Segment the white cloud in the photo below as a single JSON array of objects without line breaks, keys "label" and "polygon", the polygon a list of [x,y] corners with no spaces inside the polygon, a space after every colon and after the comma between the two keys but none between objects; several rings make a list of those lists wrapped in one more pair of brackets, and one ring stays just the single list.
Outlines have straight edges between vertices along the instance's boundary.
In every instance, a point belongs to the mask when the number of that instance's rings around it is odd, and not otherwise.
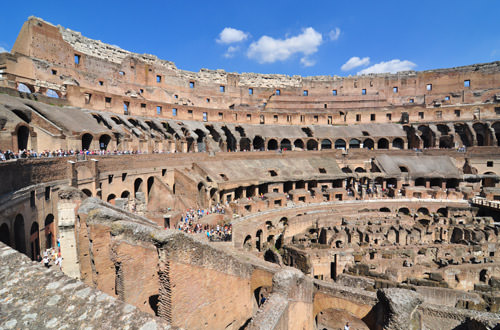
[{"label": "white cloud", "polygon": [[344,71],[348,71],[360,66],[365,66],[369,64],[370,62],[370,58],[368,57],[361,58],[359,57],[351,57],[346,63],[342,65],[341,70]]},{"label": "white cloud", "polygon": [[246,40],[248,37],[248,33],[229,27],[225,27],[219,35],[219,37],[216,41],[219,43],[223,44],[227,44],[240,42]]},{"label": "white cloud", "polygon": [[225,54],[224,53],[224,57],[229,58],[235,57],[234,56],[237,51],[239,51],[239,46],[229,46]]},{"label": "white cloud", "polygon": [[316,63],[317,62],[306,57],[304,57],[300,59],[300,62],[303,66],[308,67],[314,66]]},{"label": "white cloud", "polygon": [[330,31],[329,33],[329,37],[331,41],[334,41],[338,39],[341,33],[341,32],[340,28],[336,27],[335,29]]},{"label": "white cloud", "polygon": [[381,62],[373,65],[365,69],[364,69],[357,73],[359,75],[363,74],[376,73],[385,73],[389,72],[392,73],[396,73],[402,71],[406,71],[414,69],[417,65],[411,61],[405,60],[402,61],[398,59],[394,59],[386,62]]},{"label": "white cloud", "polygon": [[311,55],[318,51],[318,47],[322,44],[323,40],[322,34],[316,31],[311,27],[304,29],[301,34],[284,39],[277,39],[267,36],[263,36],[257,41],[250,44],[247,54],[248,57],[256,60],[260,63],[273,63],[277,61],[283,61],[295,54],[299,54],[300,53],[304,55],[301,60],[302,64],[308,63],[312,63],[306,56]]},{"label": "white cloud", "polygon": [[7,52],[8,52],[8,50],[1,46],[0,47],[0,53]]}]

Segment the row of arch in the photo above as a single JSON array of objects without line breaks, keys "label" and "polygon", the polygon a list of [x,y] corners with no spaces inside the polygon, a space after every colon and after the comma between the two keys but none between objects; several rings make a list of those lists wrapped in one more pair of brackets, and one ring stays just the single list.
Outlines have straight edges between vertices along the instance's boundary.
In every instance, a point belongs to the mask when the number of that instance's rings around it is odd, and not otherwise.
[{"label": "row of arch", "polygon": [[[33,221],[30,227],[28,240],[29,244],[29,250],[27,244],[25,227],[26,223],[22,214],[17,214],[14,219],[13,224],[13,228],[9,228],[7,223],[0,224],[0,241],[7,245],[8,245],[22,253],[26,254],[34,260],[40,255],[41,248],[40,243],[40,229],[37,221]],[[48,214],[45,218],[43,231],[45,236],[45,249],[51,248],[55,246],[55,226],[54,217],[52,214]]]},{"label": "row of arch", "polygon": [[[18,83],[17,90],[20,92],[31,94],[31,93],[35,93],[35,87],[29,84],[23,83]],[[47,96],[47,97],[56,98],[61,98],[62,96],[60,92],[52,89],[46,88],[40,88],[42,89],[40,90],[45,89],[45,90],[43,94]]]},{"label": "row of arch", "polygon": [[341,138],[335,140],[326,138],[324,139],[309,139],[305,143],[303,139],[294,139],[292,145],[292,140],[285,138],[280,140],[273,138],[269,139],[266,144],[263,138],[257,135],[252,141],[248,138],[240,138],[240,151],[250,151],[252,146],[254,150],[279,150],[292,150],[293,148],[300,149],[311,150],[346,149],[354,149],[358,148],[375,149],[388,149],[391,147],[397,149],[404,149],[405,143],[402,138],[395,138],[390,141],[386,138],[380,138],[376,141],[371,138],[361,139],[353,138],[349,140]]}]

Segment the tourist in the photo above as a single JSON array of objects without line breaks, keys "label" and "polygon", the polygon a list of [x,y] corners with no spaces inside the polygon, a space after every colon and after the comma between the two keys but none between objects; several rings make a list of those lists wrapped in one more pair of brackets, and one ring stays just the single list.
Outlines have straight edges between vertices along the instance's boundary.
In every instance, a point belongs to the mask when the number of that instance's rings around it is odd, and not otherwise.
[{"label": "tourist", "polygon": [[344,328],[344,330],[349,330],[350,329],[349,324],[349,322],[347,322]]}]

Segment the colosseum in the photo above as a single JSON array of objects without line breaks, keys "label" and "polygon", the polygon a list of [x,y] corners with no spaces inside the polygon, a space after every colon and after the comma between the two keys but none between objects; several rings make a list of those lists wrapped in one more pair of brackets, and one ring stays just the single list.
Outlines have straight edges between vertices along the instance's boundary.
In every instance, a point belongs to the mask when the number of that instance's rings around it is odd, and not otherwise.
[{"label": "colosseum", "polygon": [[130,52],[32,16],[24,24],[11,51],[0,56],[0,328],[117,329],[343,329],[348,322],[351,329],[500,329],[500,62],[434,70],[348,76],[290,76],[274,74],[231,73],[220,70],[185,71],[155,56]]}]

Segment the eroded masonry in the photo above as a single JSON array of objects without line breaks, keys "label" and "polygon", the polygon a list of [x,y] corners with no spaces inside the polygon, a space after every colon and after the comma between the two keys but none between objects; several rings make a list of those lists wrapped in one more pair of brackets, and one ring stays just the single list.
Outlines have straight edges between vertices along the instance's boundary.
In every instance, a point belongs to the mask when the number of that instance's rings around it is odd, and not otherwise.
[{"label": "eroded masonry", "polygon": [[[332,76],[307,77],[226,72],[222,70],[185,71],[152,55],[133,53],[83,36],[77,32],[31,17],[23,26],[10,53],[0,53],[0,158],[0,210],[0,284],[1,328],[107,326],[152,329],[342,329],[348,321],[352,329],[500,329],[500,62],[426,71],[344,77]],[[47,270],[38,261],[47,249],[59,251],[63,261]],[[103,315],[117,316],[112,326]],[[34,285],[34,278],[43,279],[43,285]]]}]

